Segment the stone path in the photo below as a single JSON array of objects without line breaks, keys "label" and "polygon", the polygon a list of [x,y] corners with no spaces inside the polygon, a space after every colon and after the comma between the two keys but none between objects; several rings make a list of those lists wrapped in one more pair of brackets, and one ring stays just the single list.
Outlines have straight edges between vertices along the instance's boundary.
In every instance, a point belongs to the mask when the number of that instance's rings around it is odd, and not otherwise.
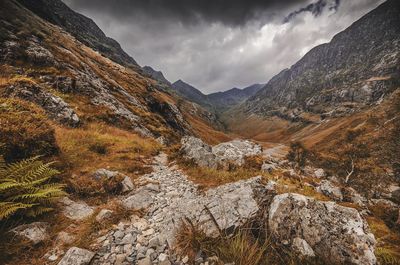
[{"label": "stone path", "polygon": [[[174,254],[172,250],[174,243],[176,230],[180,227],[182,218],[187,218],[201,225],[210,236],[217,236],[219,229],[226,229],[238,226],[247,220],[255,216],[259,209],[252,189],[259,184],[259,178],[253,178],[249,180],[224,185],[201,194],[197,185],[190,181],[181,171],[167,165],[167,157],[164,153],[154,158],[153,173],[140,177],[138,188],[121,201],[124,206],[131,209],[147,208],[146,215],[142,218],[134,216],[128,221],[119,223],[118,227],[97,240],[98,250],[93,264],[136,264],[144,265],[151,264],[185,264],[187,260]],[[201,257],[197,263],[202,264]]]}]

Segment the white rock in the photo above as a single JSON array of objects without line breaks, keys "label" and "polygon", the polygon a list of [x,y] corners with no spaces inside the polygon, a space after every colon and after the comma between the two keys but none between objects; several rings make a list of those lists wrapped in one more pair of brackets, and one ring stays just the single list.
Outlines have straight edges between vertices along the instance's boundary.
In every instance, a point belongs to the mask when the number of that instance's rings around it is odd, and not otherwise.
[{"label": "white rock", "polygon": [[317,169],[314,171],[314,173],[315,177],[320,178],[322,178],[326,176],[326,175],[325,171],[321,168]]},{"label": "white rock", "polygon": [[314,257],[315,257],[315,254],[313,250],[305,240],[298,237],[297,237],[293,239],[292,246],[293,249],[296,253],[305,258]]}]

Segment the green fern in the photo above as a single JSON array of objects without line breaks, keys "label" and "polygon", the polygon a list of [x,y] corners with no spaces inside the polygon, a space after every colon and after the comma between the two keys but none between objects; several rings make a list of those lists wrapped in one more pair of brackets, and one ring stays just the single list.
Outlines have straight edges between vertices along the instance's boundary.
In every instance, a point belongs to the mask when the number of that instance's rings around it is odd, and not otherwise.
[{"label": "green fern", "polygon": [[52,210],[51,205],[55,198],[65,195],[63,188],[65,186],[57,183],[50,183],[51,178],[60,173],[51,167],[52,163],[44,163],[39,160],[39,157],[34,157],[10,164],[6,164],[2,156],[0,156],[0,221],[8,218],[16,214],[33,217],[46,213]]}]

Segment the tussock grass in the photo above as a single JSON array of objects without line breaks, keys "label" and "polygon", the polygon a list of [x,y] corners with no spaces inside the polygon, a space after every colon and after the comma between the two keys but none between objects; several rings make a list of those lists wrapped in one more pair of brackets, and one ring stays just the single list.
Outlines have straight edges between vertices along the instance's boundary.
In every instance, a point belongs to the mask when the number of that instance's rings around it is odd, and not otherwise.
[{"label": "tussock grass", "polygon": [[294,254],[287,249],[276,244],[272,236],[269,236],[264,226],[256,223],[248,223],[233,233],[228,235],[223,232],[220,236],[215,238],[207,236],[202,230],[200,225],[185,219],[182,224],[176,236],[176,249],[183,255],[187,255],[192,263],[198,253],[202,253],[206,257],[218,257],[219,264],[233,263],[237,265],[293,265],[308,264],[312,265],[323,264],[316,259],[308,260],[300,259]]}]

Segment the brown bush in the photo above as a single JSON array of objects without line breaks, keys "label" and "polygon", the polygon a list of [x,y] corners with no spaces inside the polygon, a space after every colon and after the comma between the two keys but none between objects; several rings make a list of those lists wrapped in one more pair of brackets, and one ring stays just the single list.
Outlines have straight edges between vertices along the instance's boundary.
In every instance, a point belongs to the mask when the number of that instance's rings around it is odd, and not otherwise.
[{"label": "brown bush", "polygon": [[57,153],[58,149],[55,138],[54,130],[50,125],[43,111],[33,104],[17,99],[6,99],[2,98],[0,101],[0,143],[3,144],[2,148],[2,152],[6,161],[9,162],[21,159],[38,155],[51,155]]}]

